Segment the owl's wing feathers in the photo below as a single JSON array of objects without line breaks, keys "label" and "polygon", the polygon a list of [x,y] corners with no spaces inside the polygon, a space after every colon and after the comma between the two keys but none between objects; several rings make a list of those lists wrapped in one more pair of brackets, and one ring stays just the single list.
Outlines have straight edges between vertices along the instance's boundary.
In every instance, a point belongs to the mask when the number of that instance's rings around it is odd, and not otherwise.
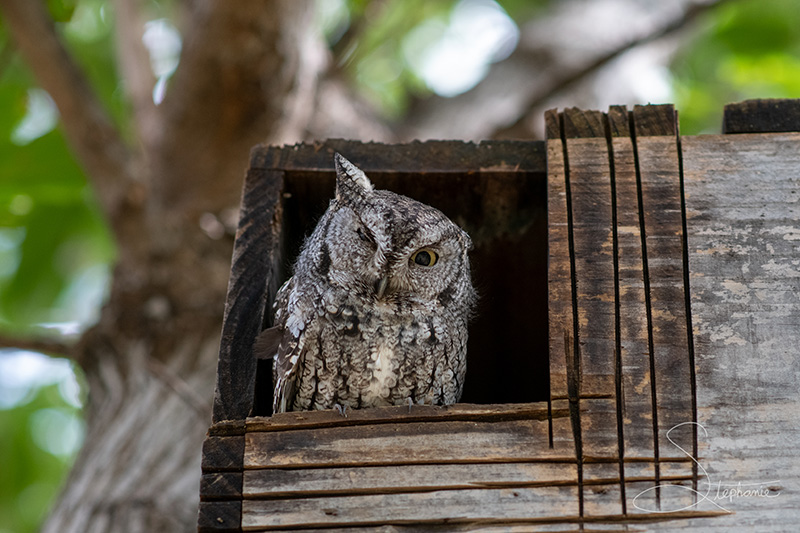
[{"label": "owl's wing feathers", "polygon": [[301,338],[293,335],[290,331],[286,330],[275,357],[275,386],[273,402],[273,413],[285,412],[289,409],[294,400],[296,392],[297,373],[302,347]]},{"label": "owl's wing feathers", "polygon": [[303,349],[304,333],[313,317],[313,313],[306,312],[313,308],[301,302],[303,296],[296,289],[293,277],[279,290],[276,296],[276,307],[279,311],[276,315],[280,336],[274,355],[274,361],[273,365],[275,385],[273,401],[273,413],[286,412],[291,406],[295,397],[297,376]]},{"label": "owl's wing feathers", "polygon": [[273,326],[262,331],[258,336],[253,347],[253,354],[256,359],[272,359],[276,354],[283,335],[282,327],[277,326]]}]

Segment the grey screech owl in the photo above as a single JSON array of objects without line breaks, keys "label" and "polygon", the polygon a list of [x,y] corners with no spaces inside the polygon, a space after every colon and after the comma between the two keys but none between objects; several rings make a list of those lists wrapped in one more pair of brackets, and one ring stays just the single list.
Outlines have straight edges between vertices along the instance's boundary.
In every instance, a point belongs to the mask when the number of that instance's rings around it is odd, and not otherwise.
[{"label": "grey screech owl", "polygon": [[263,332],[259,341],[264,355],[273,355],[275,384],[273,410],[277,412],[318,409],[349,408],[420,404],[445,405],[457,402],[462,394],[466,367],[467,325],[476,297],[471,281],[468,253],[472,245],[469,236],[437,209],[389,191],[375,189],[364,173],[337,152],[335,156],[336,194],[310,237],[305,242],[294,267],[294,274],[276,294],[274,326]]}]

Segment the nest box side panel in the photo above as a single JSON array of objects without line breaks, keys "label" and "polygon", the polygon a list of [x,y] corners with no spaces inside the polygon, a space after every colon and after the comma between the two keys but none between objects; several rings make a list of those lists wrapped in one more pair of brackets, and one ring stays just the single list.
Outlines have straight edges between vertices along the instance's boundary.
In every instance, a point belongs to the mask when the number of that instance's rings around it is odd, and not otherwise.
[{"label": "nest box side panel", "polygon": [[244,420],[253,408],[256,361],[252,353],[254,341],[262,329],[267,302],[272,300],[277,289],[277,273],[281,263],[280,246],[282,226],[282,193],[284,185],[284,172],[258,168],[251,166],[245,180],[240,211],[240,218],[233,250],[232,266],[224,315],[213,410],[213,422],[218,423],[225,420]]},{"label": "nest box side panel", "polygon": [[[549,420],[547,403],[533,404],[494,406],[461,404],[445,407],[424,406],[379,408],[352,411],[347,419],[334,412],[281,413],[270,418],[248,418],[244,466],[243,530],[352,527],[405,526],[419,529],[476,526],[550,523],[561,518],[574,520],[579,511],[571,442],[560,441],[549,447]],[[551,416],[567,418],[567,409],[557,409]]]},{"label": "nest box side panel", "polygon": [[[650,348],[647,318],[647,296],[645,291],[641,221],[642,214],[640,204],[634,141],[631,135],[631,116],[625,106],[612,106],[608,113],[610,139],[611,161],[614,176],[617,273],[617,326],[619,330],[615,346],[618,355],[617,360],[622,409],[626,421],[622,434],[622,447],[625,455],[633,457],[653,457],[655,434],[653,430],[653,411],[655,407],[652,401],[649,358]],[[636,464],[626,463],[625,472],[628,477],[644,475],[655,477],[655,466],[651,463]],[[639,394],[634,394],[629,391],[643,391]]]},{"label": "nest box side panel", "polygon": [[[711,523],[721,531],[746,531],[768,527],[783,531],[793,530],[800,521],[800,502],[796,490],[800,472],[800,356],[800,172],[800,133],[747,134],[688,137],[682,143],[685,180],[692,307],[696,338],[699,422],[704,427],[700,435],[701,464],[709,475],[701,493],[710,490],[717,503],[735,514]],[[752,117],[752,123],[760,123],[762,118]]]},{"label": "nest box side panel", "polygon": [[[634,107],[633,116],[641,215],[642,250],[647,307],[648,333],[650,341],[650,391],[655,408],[653,412],[654,450],[657,458],[666,458],[667,462],[656,461],[656,477],[697,475],[683,450],[697,457],[696,428],[692,423],[696,420],[693,341],[688,325],[691,313],[688,307],[688,274],[683,267],[685,263],[681,179],[677,131],[677,114],[671,105]],[[686,504],[690,504],[692,498],[688,496]]]},{"label": "nest box side panel", "polygon": [[722,131],[727,134],[781,132],[795,132],[800,131],[800,99],[754,99],[741,102],[729,104],[725,106]]},{"label": "nest box side panel", "polygon": [[[577,463],[581,516],[592,517],[600,504],[611,514],[639,519],[662,506],[690,505],[693,497],[689,491],[661,491],[662,482],[697,483],[690,458],[670,442],[667,431],[681,422],[689,422],[688,430],[670,436],[675,443],[695,455],[691,336],[689,335],[681,185],[676,116],[673,106],[638,106],[630,113],[623,107],[612,107],[608,113],[570,109],[546,114],[548,152],[549,252],[551,402],[567,396]],[[585,486],[604,483],[603,496]],[[641,493],[640,508],[630,505],[631,498]]]},{"label": "nest box side panel", "polygon": [[198,524],[198,532],[233,532],[241,530],[242,488],[242,464],[244,452],[244,429],[245,419],[253,407],[257,362],[251,353],[255,338],[262,329],[266,305],[273,298],[277,288],[276,274],[280,264],[280,240],[282,217],[281,196],[284,176],[282,172],[251,168],[246,177],[240,209],[240,219],[234,246],[232,266],[224,315],[213,409],[213,424],[204,443]]}]

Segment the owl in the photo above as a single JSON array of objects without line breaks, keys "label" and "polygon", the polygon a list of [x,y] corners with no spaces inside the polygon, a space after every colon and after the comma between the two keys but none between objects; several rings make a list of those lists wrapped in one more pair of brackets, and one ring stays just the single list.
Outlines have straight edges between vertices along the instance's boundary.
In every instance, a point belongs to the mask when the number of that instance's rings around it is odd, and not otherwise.
[{"label": "owl", "polygon": [[477,297],[471,281],[468,252],[472,247],[471,238],[439,210],[391,191],[375,190],[366,174],[338,153],[334,155],[336,174],[335,197],[302,247],[291,277],[276,293],[274,326],[261,334],[261,353],[272,354],[274,374],[273,412],[358,408],[411,404],[446,405],[457,402],[462,394],[466,368],[467,326]]}]

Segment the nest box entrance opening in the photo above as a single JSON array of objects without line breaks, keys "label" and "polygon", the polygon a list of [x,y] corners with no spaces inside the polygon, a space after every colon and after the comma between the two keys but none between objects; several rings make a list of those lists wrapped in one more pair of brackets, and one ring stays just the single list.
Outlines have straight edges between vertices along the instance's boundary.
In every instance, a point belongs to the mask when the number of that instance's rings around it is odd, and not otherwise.
[{"label": "nest box entrance opening", "polygon": [[[292,152],[293,163],[284,169],[281,198],[280,242],[277,287],[287,279],[305,238],[311,233],[334,195],[333,152],[338,151],[366,172],[377,189],[387,189],[435,207],[468,232],[475,247],[470,254],[474,285],[479,295],[475,316],[470,323],[465,386],[461,402],[482,404],[523,403],[547,400],[549,396],[546,177],[542,149],[535,143],[505,142],[494,158],[490,146],[459,143],[418,143],[417,154],[392,154],[392,147],[351,142],[334,142],[332,147],[314,152],[313,160],[301,165],[300,153],[289,148],[269,150]],[[253,415],[270,415],[272,399],[272,361],[261,360],[257,369]],[[271,326],[274,314],[269,300],[264,314],[264,327]],[[436,163],[431,165],[430,144],[450,145],[436,151]],[[272,160],[287,159],[280,155]]]}]

